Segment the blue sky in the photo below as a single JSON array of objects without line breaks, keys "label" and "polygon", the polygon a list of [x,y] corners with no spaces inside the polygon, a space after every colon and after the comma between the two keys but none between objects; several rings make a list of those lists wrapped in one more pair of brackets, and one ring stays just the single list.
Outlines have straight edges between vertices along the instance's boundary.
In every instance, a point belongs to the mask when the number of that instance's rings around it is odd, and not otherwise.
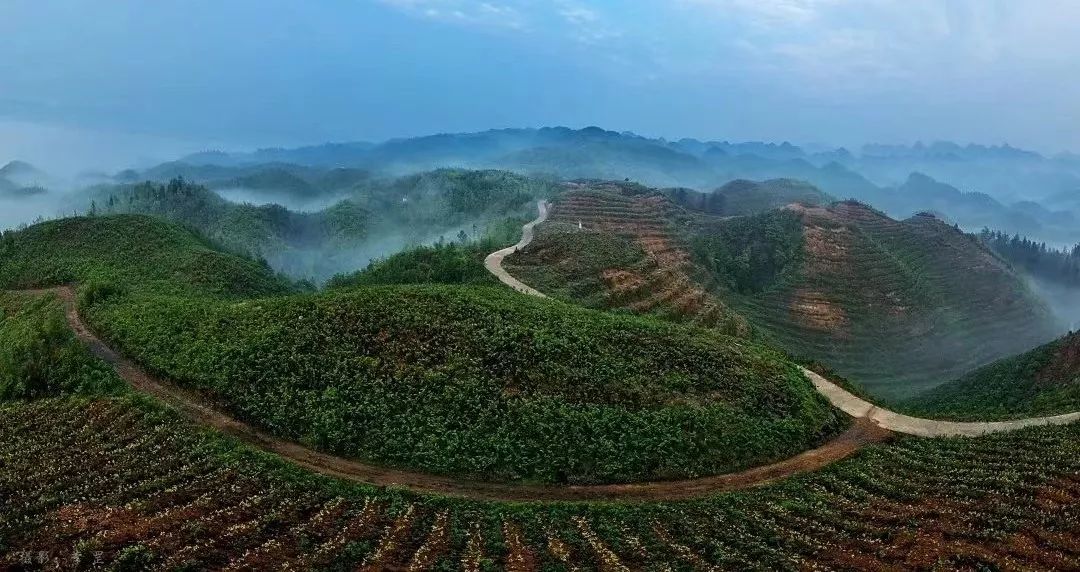
[{"label": "blue sky", "polygon": [[1077,76],[1080,42],[1073,28],[1080,19],[1080,1],[1056,0],[320,0],[5,0],[0,27],[0,161],[16,155],[40,160],[62,154],[75,162],[107,166],[201,148],[288,145],[335,140],[364,140],[505,126],[594,125],[658,136],[857,144],[942,139],[1021,145],[1044,151],[1080,150],[1080,80]]}]

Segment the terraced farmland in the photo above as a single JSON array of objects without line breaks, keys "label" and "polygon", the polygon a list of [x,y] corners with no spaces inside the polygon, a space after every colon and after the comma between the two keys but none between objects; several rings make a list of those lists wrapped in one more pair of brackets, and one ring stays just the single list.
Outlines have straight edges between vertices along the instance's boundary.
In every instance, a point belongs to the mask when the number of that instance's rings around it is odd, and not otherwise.
[{"label": "terraced farmland", "polygon": [[[546,227],[528,251],[509,257],[505,265],[514,275],[544,291],[576,291],[588,297],[595,296],[597,306],[624,308],[641,313],[650,313],[703,326],[716,327],[732,333],[746,333],[746,324],[723,303],[691,278],[692,268],[690,255],[679,240],[671,219],[675,207],[659,196],[627,193],[622,185],[612,183],[578,184],[555,205]],[[544,271],[544,267],[559,264],[559,260],[545,259],[544,250],[553,246],[555,250],[572,249],[571,253],[561,252],[563,258],[575,255],[606,254],[582,275],[581,268],[573,268],[573,273],[552,273]],[[562,280],[587,281],[592,285],[592,292],[566,285]],[[605,235],[615,236],[615,246]]]},{"label": "terraced farmland", "polygon": [[[510,272],[542,291],[600,306],[678,317],[745,335],[751,325],[758,335],[799,358],[820,360],[883,399],[900,399],[945,382],[986,363],[1051,340],[1060,330],[1048,311],[1010,267],[969,236],[927,215],[899,222],[856,202],[840,202],[827,207],[799,207],[746,217],[726,218],[681,209],[657,192],[637,187],[595,183],[569,190],[555,205],[553,216],[530,247],[506,260]],[[574,283],[573,273],[592,277],[588,284]],[[642,253],[639,259],[628,253],[631,246]]]},{"label": "terraced farmland", "polygon": [[430,570],[692,570],[765,568],[884,569],[979,568],[1076,569],[1080,561],[1080,425],[1032,430],[973,439],[908,439],[874,447],[821,472],[755,490],[678,503],[612,504],[501,504],[418,497],[405,492],[345,485],[317,478],[203,432],[195,431],[158,408],[121,399],[92,400],[48,399],[0,406],[0,565],[86,569],[96,564],[152,568]]},{"label": "terraced farmland", "polygon": [[971,237],[926,215],[897,222],[861,204],[843,201],[826,208],[806,208],[796,211],[802,216],[806,257],[798,277],[769,290],[738,298],[737,306],[778,344],[794,354],[821,360],[881,397],[900,398],[943,383],[992,360],[1020,352],[1054,337],[1057,327],[1049,313],[1011,269]]},{"label": "terraced farmland", "polygon": [[363,287],[311,294],[292,293],[262,265],[217,251],[172,224],[144,217],[120,216],[55,221],[6,235],[0,265],[0,283],[48,287],[62,281],[79,283],[79,315],[107,343],[151,375],[276,438],[297,442],[316,450],[382,466],[486,481],[587,484],[680,479],[727,473],[786,458],[826,442],[847,423],[782,354],[752,342],[636,316],[618,316],[548,300],[532,299],[503,288],[429,285]]}]

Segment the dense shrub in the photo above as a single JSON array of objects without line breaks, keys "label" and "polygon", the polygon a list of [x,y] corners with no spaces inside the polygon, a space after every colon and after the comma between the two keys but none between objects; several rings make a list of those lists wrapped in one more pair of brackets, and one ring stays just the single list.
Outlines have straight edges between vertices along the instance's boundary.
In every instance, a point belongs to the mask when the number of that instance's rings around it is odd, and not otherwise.
[{"label": "dense shrub", "polygon": [[124,384],[108,366],[91,356],[88,350],[77,340],[65,321],[61,304],[51,295],[0,293],[0,400],[39,398],[67,393],[92,394],[107,394],[119,392]]}]

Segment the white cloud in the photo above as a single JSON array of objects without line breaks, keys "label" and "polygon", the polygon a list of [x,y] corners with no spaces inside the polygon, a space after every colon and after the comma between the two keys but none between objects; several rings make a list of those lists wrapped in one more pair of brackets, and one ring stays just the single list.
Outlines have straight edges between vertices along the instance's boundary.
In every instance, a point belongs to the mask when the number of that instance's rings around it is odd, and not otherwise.
[{"label": "white cloud", "polygon": [[610,20],[597,11],[576,0],[555,0],[557,15],[561,18],[562,24],[568,28],[572,37],[579,42],[588,45],[596,45],[611,41],[622,36],[621,31],[614,27]]},{"label": "white cloud", "polygon": [[1077,42],[1069,30],[1080,15],[1080,3],[1070,0],[1044,0],[1028,3],[991,0],[749,0],[679,0],[687,17],[707,17],[727,32],[718,41],[740,57],[738,65],[801,80],[809,88],[831,93],[838,91],[872,91],[888,87],[888,81],[922,82],[927,86],[950,80],[1001,76],[1003,68],[1022,69],[1025,63],[1065,66],[1076,52]]},{"label": "white cloud", "polygon": [[376,0],[380,3],[414,16],[456,24],[470,25],[517,30],[525,28],[529,22],[526,16],[517,6],[510,4],[471,0]]}]

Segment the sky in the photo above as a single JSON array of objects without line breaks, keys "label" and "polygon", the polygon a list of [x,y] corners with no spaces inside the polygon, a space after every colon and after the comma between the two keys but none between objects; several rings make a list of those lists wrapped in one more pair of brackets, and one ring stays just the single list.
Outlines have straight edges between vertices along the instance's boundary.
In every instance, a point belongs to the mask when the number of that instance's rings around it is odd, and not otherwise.
[{"label": "sky", "polygon": [[788,141],[853,147],[869,142],[906,143],[944,139],[991,144],[1008,143],[1049,153],[1080,148],[1080,33],[1080,2],[1065,0],[158,0],[5,0],[0,26],[0,162],[17,157],[57,168],[106,170],[163,160],[194,150],[251,148],[386,138],[503,127],[590,126],[671,138]]}]

